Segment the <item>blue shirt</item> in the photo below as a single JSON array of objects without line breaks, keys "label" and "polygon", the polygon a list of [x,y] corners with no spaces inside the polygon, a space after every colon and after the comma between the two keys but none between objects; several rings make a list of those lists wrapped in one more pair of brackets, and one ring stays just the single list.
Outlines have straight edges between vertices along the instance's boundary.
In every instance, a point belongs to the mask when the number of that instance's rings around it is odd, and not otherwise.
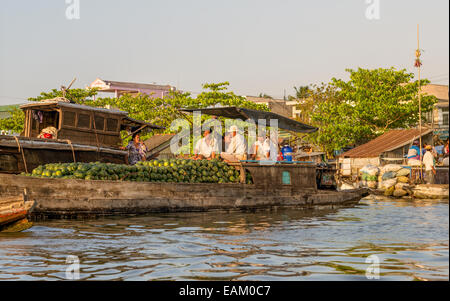
[{"label": "blue shirt", "polygon": [[416,150],[417,155],[413,156],[409,156],[408,159],[415,159],[420,160],[419,153],[420,155],[420,148],[418,146],[414,145],[409,149],[413,149]]}]

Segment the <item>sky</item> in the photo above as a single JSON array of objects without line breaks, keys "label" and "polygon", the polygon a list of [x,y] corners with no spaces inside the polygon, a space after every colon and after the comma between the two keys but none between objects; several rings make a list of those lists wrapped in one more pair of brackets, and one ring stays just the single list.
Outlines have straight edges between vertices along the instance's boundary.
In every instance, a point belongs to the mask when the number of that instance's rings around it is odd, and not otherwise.
[{"label": "sky", "polygon": [[[420,48],[424,50],[422,76],[430,79],[432,83],[448,85],[449,55],[449,0],[443,0],[246,0],[4,0],[0,0],[0,105],[23,103],[28,98],[69,83],[76,76],[75,88],[84,88],[97,78],[110,80],[145,83],[170,84],[182,90],[199,93],[204,83],[229,81],[231,90],[240,95],[258,95],[262,92],[277,98],[294,93],[293,87],[330,81],[332,77],[348,79],[345,69],[394,67],[418,74],[414,65],[414,53],[417,46],[417,24],[420,24]],[[68,19],[73,15],[75,1],[79,1],[79,19]]]}]

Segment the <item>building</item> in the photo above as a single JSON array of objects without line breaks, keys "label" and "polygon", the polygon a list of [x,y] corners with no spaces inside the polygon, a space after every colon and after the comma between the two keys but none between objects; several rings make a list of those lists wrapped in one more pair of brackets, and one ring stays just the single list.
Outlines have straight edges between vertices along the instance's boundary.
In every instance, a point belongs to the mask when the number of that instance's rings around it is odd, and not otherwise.
[{"label": "building", "polygon": [[139,93],[146,94],[154,98],[162,98],[167,95],[172,91],[176,91],[175,87],[168,85],[146,84],[113,81],[97,78],[94,82],[89,85],[88,88],[95,88],[99,89],[99,92],[114,93],[116,99],[125,94],[137,94]]},{"label": "building", "polygon": [[260,97],[248,96],[246,96],[247,101],[250,101],[259,104],[264,104],[269,108],[271,112],[290,118],[294,118],[296,117],[292,115],[292,109],[290,105],[287,105],[286,101],[281,99],[276,99]]},{"label": "building", "polygon": [[338,157],[339,171],[342,176],[348,176],[357,175],[359,170],[363,167],[369,164],[377,166],[382,166],[388,164],[406,164],[406,155],[414,140],[419,139],[422,135],[422,143],[432,144],[433,138],[433,130],[429,128],[424,128],[421,135],[419,129],[398,129],[389,131],[386,133],[367,143],[352,149],[344,153]]},{"label": "building", "polygon": [[422,87],[422,93],[435,96],[438,100],[434,107],[433,111],[429,113],[427,117],[429,126],[434,129],[434,134],[442,140],[446,140],[449,136],[449,89],[447,85],[443,85],[430,84]]}]

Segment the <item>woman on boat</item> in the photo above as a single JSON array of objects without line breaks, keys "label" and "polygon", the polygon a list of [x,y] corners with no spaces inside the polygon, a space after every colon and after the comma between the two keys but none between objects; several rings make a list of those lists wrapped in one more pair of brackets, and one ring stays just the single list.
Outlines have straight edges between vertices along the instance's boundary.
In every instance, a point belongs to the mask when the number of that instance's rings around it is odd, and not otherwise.
[{"label": "woman on boat", "polygon": [[144,143],[140,140],[140,136],[138,132],[132,135],[132,140],[131,140],[126,148],[123,148],[128,150],[128,161],[130,165],[134,165],[139,162],[142,161],[146,161],[146,155],[147,149]]}]

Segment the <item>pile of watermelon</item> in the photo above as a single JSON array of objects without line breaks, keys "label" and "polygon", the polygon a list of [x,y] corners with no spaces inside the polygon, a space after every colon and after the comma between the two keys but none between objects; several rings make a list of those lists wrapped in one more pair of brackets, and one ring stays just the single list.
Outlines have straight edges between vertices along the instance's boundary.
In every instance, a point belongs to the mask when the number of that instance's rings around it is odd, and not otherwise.
[{"label": "pile of watermelon", "polygon": [[[94,162],[96,163],[56,163],[43,165],[36,168],[26,176],[48,178],[97,180],[120,181],[151,182],[182,183],[238,183],[240,178],[240,172],[235,167],[231,166],[224,162],[216,159],[210,160],[200,160],[168,159],[166,160],[160,160],[144,161],[132,166],[128,165]],[[251,176],[247,171],[246,176],[246,180],[248,184],[252,184],[252,180]]]}]

